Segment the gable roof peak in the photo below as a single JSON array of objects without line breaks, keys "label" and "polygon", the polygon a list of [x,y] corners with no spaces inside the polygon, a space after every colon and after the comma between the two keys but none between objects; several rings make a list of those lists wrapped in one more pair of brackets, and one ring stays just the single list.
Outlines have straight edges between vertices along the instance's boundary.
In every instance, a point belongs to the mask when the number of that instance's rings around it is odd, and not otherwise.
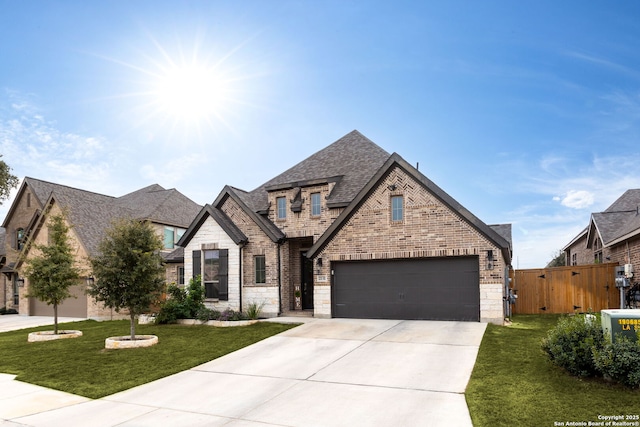
[{"label": "gable roof peak", "polygon": [[[262,211],[268,208],[268,188],[301,182],[309,182],[322,179],[332,178],[337,183],[326,203],[333,207],[340,207],[347,206],[370,179],[389,157],[389,153],[364,136],[359,131],[354,130],[303,160],[249,193],[248,200],[251,208],[255,211]],[[342,179],[336,180],[337,176]]]}]

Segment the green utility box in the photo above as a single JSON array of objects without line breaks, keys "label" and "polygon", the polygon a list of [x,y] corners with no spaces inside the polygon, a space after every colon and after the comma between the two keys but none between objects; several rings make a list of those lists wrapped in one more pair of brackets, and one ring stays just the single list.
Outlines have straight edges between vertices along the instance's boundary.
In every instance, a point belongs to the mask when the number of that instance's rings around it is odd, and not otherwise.
[{"label": "green utility box", "polygon": [[605,334],[608,335],[615,341],[617,335],[620,334],[634,341],[637,341],[637,332],[640,332],[640,309],[615,309],[611,310],[601,310],[601,317],[602,327]]}]

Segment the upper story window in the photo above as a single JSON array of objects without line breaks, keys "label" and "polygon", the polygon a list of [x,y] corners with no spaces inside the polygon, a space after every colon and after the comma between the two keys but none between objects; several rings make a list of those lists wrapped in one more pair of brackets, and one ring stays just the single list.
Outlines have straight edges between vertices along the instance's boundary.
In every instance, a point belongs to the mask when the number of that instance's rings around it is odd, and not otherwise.
[{"label": "upper story window", "polygon": [[312,193],[311,196],[311,215],[314,216],[320,216],[321,214],[321,194],[319,193]]},{"label": "upper story window", "polygon": [[182,228],[173,227],[169,226],[164,226],[164,249],[174,249],[176,243],[182,236],[186,230]]},{"label": "upper story window", "polygon": [[171,227],[165,226],[164,231],[164,248],[167,249],[173,249],[175,244],[175,232],[173,227]]},{"label": "upper story window", "polygon": [[16,246],[15,246],[17,250],[21,250],[24,246],[24,229],[20,228],[16,230]]},{"label": "upper story window", "polygon": [[396,222],[403,221],[404,215],[403,196],[391,196],[391,206],[392,216],[391,214],[392,221]]},{"label": "upper story window", "polygon": [[276,199],[277,205],[277,219],[286,219],[286,197],[279,197]]}]

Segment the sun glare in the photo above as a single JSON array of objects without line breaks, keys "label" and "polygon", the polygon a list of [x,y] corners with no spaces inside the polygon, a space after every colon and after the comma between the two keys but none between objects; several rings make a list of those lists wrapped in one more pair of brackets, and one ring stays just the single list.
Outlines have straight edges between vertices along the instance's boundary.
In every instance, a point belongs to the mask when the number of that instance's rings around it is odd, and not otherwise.
[{"label": "sun glare", "polygon": [[156,92],[158,105],[161,111],[174,118],[189,122],[202,120],[213,115],[218,115],[225,96],[225,83],[213,70],[197,66],[177,66],[172,68],[158,78]]}]

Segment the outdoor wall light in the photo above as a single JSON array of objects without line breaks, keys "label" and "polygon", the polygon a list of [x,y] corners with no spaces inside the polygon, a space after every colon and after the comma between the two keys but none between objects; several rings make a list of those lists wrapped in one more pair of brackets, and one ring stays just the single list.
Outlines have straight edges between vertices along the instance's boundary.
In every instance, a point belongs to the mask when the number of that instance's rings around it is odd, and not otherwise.
[{"label": "outdoor wall light", "polygon": [[89,276],[85,279],[86,281],[86,285],[88,286],[92,286],[95,282],[95,280],[93,276]]},{"label": "outdoor wall light", "polygon": [[322,258],[318,258],[316,262],[317,264],[317,266],[322,267],[323,263],[323,262]]},{"label": "outdoor wall light", "polygon": [[19,278],[16,279],[16,283],[17,283],[19,287],[24,287],[25,282],[24,278],[17,277]]}]

